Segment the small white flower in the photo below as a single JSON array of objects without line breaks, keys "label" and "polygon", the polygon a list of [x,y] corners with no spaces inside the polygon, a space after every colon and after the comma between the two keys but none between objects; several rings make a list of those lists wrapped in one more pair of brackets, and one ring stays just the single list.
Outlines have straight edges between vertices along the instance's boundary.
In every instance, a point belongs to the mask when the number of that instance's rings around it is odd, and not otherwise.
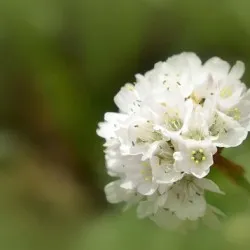
[{"label": "small white flower", "polygon": [[204,196],[205,190],[221,194],[224,194],[218,187],[215,183],[210,180],[205,178],[201,179],[198,179],[192,176],[188,175],[181,180],[175,183],[170,187],[169,187],[167,191],[164,195],[166,196],[166,201],[162,207],[167,211],[174,213],[179,219],[183,220],[187,219],[191,220],[195,220],[201,217],[205,214],[207,208],[207,204]]},{"label": "small white flower", "polygon": [[216,152],[217,151],[215,146],[209,141],[187,141],[183,142],[182,139],[179,144],[179,146],[178,151],[174,153],[174,158],[176,162],[176,169],[180,171],[182,171],[188,174],[192,174],[198,178],[202,178],[206,176],[209,172],[210,168],[213,164],[213,156]]},{"label": "small white flower", "polygon": [[105,187],[105,191],[108,201],[112,203],[125,202],[128,206],[137,205],[137,213],[140,218],[149,217],[158,224],[164,226],[177,227],[185,220],[195,221],[201,218],[205,221],[209,218],[216,224],[217,216],[222,214],[206,202],[204,195],[205,190],[221,193],[219,189],[211,180],[205,179],[214,163],[214,156],[219,146],[224,148],[238,146],[245,140],[250,129],[250,92],[241,80],[245,68],[244,63],[239,61],[231,68],[227,62],[217,57],[213,57],[203,64],[197,55],[193,53],[183,53],[171,57],[165,61],[156,63],[153,69],[142,75],[137,73],[135,82],[126,84],[113,99],[120,112],[105,113],[104,121],[99,124],[97,134],[105,139],[105,154],[106,166],[108,174],[118,179]]},{"label": "small white flower", "polygon": [[210,116],[209,121],[209,133],[213,142],[215,146],[220,147],[234,147],[239,145],[246,139],[248,132],[248,130],[241,126],[240,123],[235,120],[230,116],[226,115],[219,111],[216,111]]},{"label": "small white flower", "polygon": [[111,203],[116,204],[114,203],[126,202],[126,208],[127,208],[139,202],[143,197],[143,196],[137,193],[133,190],[127,190],[120,187],[121,183],[121,181],[119,180],[117,181],[112,182],[105,186],[104,190],[106,195],[107,200]]},{"label": "small white flower", "polygon": [[175,102],[170,99],[167,102],[167,97],[166,100],[160,99],[162,100],[159,104],[158,102],[158,106],[156,109],[156,104],[153,110],[151,111],[158,114],[157,124],[154,129],[161,131],[165,136],[170,136],[176,134],[180,134],[185,127],[187,122],[190,117],[193,107],[192,102],[190,101],[184,101],[183,98],[181,99],[176,98]]},{"label": "small white flower", "polygon": [[150,161],[152,169],[152,173],[157,183],[162,184],[162,183],[167,184],[172,183],[182,178],[184,174],[185,173],[181,170],[178,171],[175,166],[174,151],[173,145],[172,145],[170,141],[162,141],[158,143],[157,147],[153,153]]},{"label": "small white flower", "polygon": [[246,86],[238,80],[234,80],[228,79],[227,78],[218,82],[218,90],[216,98],[217,98],[218,106],[222,108],[225,108],[229,107],[238,103],[242,95],[246,89]]},{"label": "small white flower", "polygon": [[162,209],[167,199],[167,195],[161,195],[155,194],[150,196],[149,197],[148,195],[146,200],[140,200],[137,209],[137,214],[139,218],[143,218],[151,216],[158,213],[158,211]]},{"label": "small white flower", "polygon": [[132,122],[129,126],[128,129],[128,137],[129,141],[131,144],[130,150],[130,154],[145,154],[153,143],[159,141],[163,138],[163,135],[154,129],[154,126],[151,121],[147,120],[141,120],[143,119]]},{"label": "small white flower", "polygon": [[138,93],[137,93],[133,84],[128,83],[123,87],[121,88],[120,92],[116,95],[114,99],[115,103],[122,113],[132,113],[139,109],[141,99],[140,101],[140,99]]},{"label": "small white flower", "polygon": [[204,191],[207,190],[223,194],[222,193],[217,186],[217,185],[210,180],[204,178],[202,179],[198,179],[191,176],[186,176],[181,180],[174,184],[173,185],[168,192],[168,197],[165,204],[164,203],[164,208],[176,214],[179,219],[186,220],[184,219],[194,220],[203,217],[206,211],[207,204],[204,195]]},{"label": "small white flower", "polygon": [[237,103],[226,108],[221,108],[220,111],[224,113],[226,115],[230,117],[237,122],[238,122],[241,127],[248,131],[250,130],[250,111],[249,113],[250,107],[250,99],[248,100],[244,100],[244,98],[241,98]]},{"label": "small white flower", "polygon": [[122,188],[129,189],[136,189],[137,192],[141,194],[146,196],[151,195],[157,190],[158,186],[153,175],[152,174],[152,169],[150,163],[147,161],[140,161],[139,156],[137,156],[138,161],[132,161],[128,163],[124,163],[123,170],[124,168],[124,175],[123,175],[125,179],[123,183],[121,185]]},{"label": "small white flower", "polygon": [[[158,212],[152,216],[150,216],[150,219],[156,223],[159,227],[169,230],[180,230],[185,232],[186,231],[190,229],[190,225],[192,221],[193,230],[194,229],[198,228],[198,224],[197,222],[201,221],[207,226],[212,229],[216,229],[214,230],[220,229],[221,225],[221,223],[218,217],[222,218],[226,216],[218,209],[208,204],[204,213],[203,217],[196,219],[198,220],[184,220],[180,219],[173,213],[168,210],[164,209],[158,209]],[[186,221],[190,222],[187,225]]]},{"label": "small white flower", "polygon": [[106,121],[99,123],[99,128],[97,129],[97,133],[98,135],[106,140],[105,146],[108,148],[114,146],[112,145],[117,145],[118,138],[117,133],[118,129],[119,131],[120,122],[126,120],[128,116],[124,114],[108,112],[106,114],[105,112],[104,120]]},{"label": "small white flower", "polygon": [[194,107],[192,111],[191,115],[189,115],[188,119],[184,128],[183,127],[182,136],[185,140],[192,140],[201,141],[207,139],[209,139],[209,135],[208,118],[207,114],[204,111],[203,113],[203,108],[199,105],[195,107]]}]

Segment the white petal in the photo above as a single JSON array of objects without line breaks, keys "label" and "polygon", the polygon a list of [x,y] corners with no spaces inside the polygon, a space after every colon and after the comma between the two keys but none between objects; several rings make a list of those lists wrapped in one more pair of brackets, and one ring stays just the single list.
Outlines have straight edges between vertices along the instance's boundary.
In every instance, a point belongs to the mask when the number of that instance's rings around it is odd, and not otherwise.
[{"label": "white petal", "polygon": [[153,208],[153,202],[149,201],[141,201],[138,206],[137,209],[137,216],[140,218],[144,218],[153,214],[154,209]]},{"label": "white petal", "polygon": [[104,189],[106,196],[107,200],[111,203],[118,203],[123,201],[124,197],[124,191],[119,187],[120,181],[115,181],[106,185]]},{"label": "white petal", "polygon": [[100,122],[99,124],[98,122],[98,127],[99,127],[96,131],[97,135],[103,138],[108,139],[114,136],[114,132],[112,126],[106,122]]},{"label": "white petal", "polygon": [[[238,122],[239,122],[242,127],[249,131],[250,129],[250,111],[249,113],[250,107],[250,101],[245,100],[243,99],[236,105],[230,109],[225,111],[225,113],[231,117],[235,120],[235,117]],[[233,111],[236,110],[236,112]]]},{"label": "white petal", "polygon": [[244,94],[242,98],[242,100],[245,100],[250,101],[250,89],[248,89]]},{"label": "white petal", "polygon": [[134,188],[135,187],[134,183],[130,180],[125,180],[127,181],[123,181],[120,185],[120,187],[126,189],[130,190]]},{"label": "white petal", "polygon": [[199,169],[199,166],[195,167],[194,166],[191,170],[191,173],[196,177],[200,179],[203,178],[209,174],[210,170],[211,169]]},{"label": "white petal", "polygon": [[232,68],[229,74],[229,76],[236,79],[240,79],[243,75],[245,70],[245,64],[243,62],[239,61],[237,61],[235,65]]},{"label": "white petal", "polygon": [[112,112],[106,112],[104,116],[104,120],[108,122],[115,122],[121,120],[119,121],[124,121],[128,116],[124,114]]},{"label": "white petal", "polygon": [[150,217],[150,219],[154,221],[158,226],[163,228],[165,229],[174,230],[178,228],[178,227],[184,222],[175,216],[177,215],[170,213],[172,212],[167,211],[163,209],[160,209],[155,215]]},{"label": "white petal", "polygon": [[230,147],[234,147],[238,146],[246,139],[248,132],[245,128],[241,127],[239,123],[231,118],[220,112],[217,112],[222,122],[221,127],[222,129],[226,130],[226,133],[220,133],[217,138],[212,138],[214,142],[214,144],[218,147],[226,147],[226,148]]},{"label": "white petal", "polygon": [[171,185],[163,184],[159,184],[158,190],[160,194],[161,195],[165,193]]},{"label": "white petal", "polygon": [[210,59],[204,64],[204,68],[209,71],[212,74],[213,78],[215,73],[215,77],[219,76],[220,77],[226,76],[228,74],[230,67],[230,65],[225,61],[217,57],[214,57]]},{"label": "white petal", "polygon": [[193,198],[191,203],[188,201],[186,202],[185,207],[183,207],[180,211],[181,214],[182,212],[183,219],[196,220],[199,218],[203,217],[205,213],[206,209],[206,201],[204,197],[202,196],[195,196],[194,200]]},{"label": "white petal", "polygon": [[201,179],[198,179],[194,181],[201,187],[209,191],[221,194],[225,194],[224,192],[220,190],[220,189],[212,180],[205,178]]},{"label": "white petal", "polygon": [[191,52],[184,52],[179,55],[182,56],[189,62],[189,64],[193,67],[199,66],[201,65],[201,61],[200,59],[195,53]]},{"label": "white petal", "polygon": [[140,194],[148,196],[148,195],[152,195],[156,190],[158,186],[157,185],[157,184],[152,183],[148,182],[144,182],[146,183],[143,183],[139,185],[138,184],[137,190]]},{"label": "white petal", "polygon": [[168,194],[166,193],[165,195],[161,195],[158,199],[157,201],[157,205],[163,207],[166,202],[167,198],[168,198]]},{"label": "white petal", "polygon": [[207,226],[214,230],[220,230],[222,225],[221,224],[221,223],[217,215],[217,214],[219,215],[221,214],[216,212],[220,211],[222,213],[221,211],[217,209],[215,211],[215,208],[210,205],[209,206],[208,204],[207,209],[205,216],[202,219],[203,223]]},{"label": "white petal", "polygon": [[[127,113],[133,111],[133,102],[137,100],[136,91],[135,93],[134,86],[131,84],[126,84],[125,86],[121,88],[121,89],[118,93],[114,98],[114,101],[118,108],[123,112]],[[134,109],[136,109],[139,107],[135,106]]]},{"label": "white petal", "polygon": [[183,154],[182,156],[181,152],[176,152],[173,154],[173,158],[177,161],[182,161],[183,159]]}]

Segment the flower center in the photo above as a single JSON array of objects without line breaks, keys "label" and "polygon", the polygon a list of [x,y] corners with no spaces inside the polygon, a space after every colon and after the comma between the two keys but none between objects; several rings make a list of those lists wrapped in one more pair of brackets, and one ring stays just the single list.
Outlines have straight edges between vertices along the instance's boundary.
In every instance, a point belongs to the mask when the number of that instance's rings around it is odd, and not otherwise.
[{"label": "flower center", "polygon": [[225,99],[231,96],[232,94],[232,88],[227,86],[227,87],[222,88],[220,92],[220,97],[224,99]]},{"label": "flower center", "polygon": [[211,136],[216,136],[225,134],[229,131],[227,131],[227,127],[225,123],[218,115],[219,114],[215,114],[215,116],[214,116],[212,125],[209,128],[209,132]]},{"label": "flower center", "polygon": [[190,130],[185,136],[188,138],[199,141],[200,140],[204,140],[205,138],[204,132],[198,129],[193,129],[195,130]]},{"label": "flower center", "polygon": [[241,117],[241,113],[239,109],[237,108],[233,108],[229,109],[229,110],[227,114],[229,114],[227,115],[233,118],[234,120],[239,121]]},{"label": "flower center", "polygon": [[147,123],[141,124],[137,124],[133,125],[133,129],[135,132],[135,139],[133,142],[133,144],[138,144],[151,143],[155,141],[158,141],[162,139],[162,136],[160,132],[153,129],[153,122],[152,124],[149,120]]},{"label": "flower center", "polygon": [[198,97],[194,92],[193,92],[190,97],[195,104],[203,105],[202,104],[204,103],[205,99],[205,98]]},{"label": "flower center", "polygon": [[178,114],[173,115],[175,116],[171,116],[167,113],[165,113],[165,123],[167,127],[170,131],[177,131],[181,129],[183,125],[183,123],[179,116],[178,115]]},{"label": "flower center", "polygon": [[155,155],[159,160],[159,166],[163,166],[161,165],[168,166],[172,166],[174,164],[174,160],[173,155],[174,151],[173,149],[168,146],[170,145],[164,144],[166,145],[162,145],[159,147],[159,151]]},{"label": "flower center", "polygon": [[204,155],[204,150],[202,149],[197,149],[199,150],[194,150],[192,151],[191,160],[192,160],[197,164],[201,162],[206,160],[205,153]]}]

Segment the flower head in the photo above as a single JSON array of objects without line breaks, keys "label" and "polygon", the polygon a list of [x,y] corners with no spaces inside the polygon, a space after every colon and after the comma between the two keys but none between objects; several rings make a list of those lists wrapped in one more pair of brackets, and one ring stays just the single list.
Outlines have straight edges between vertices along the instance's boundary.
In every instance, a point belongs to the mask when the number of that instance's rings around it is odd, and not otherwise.
[{"label": "flower head", "polygon": [[203,193],[207,191],[222,193],[216,184],[207,178],[214,161],[214,157],[218,147],[234,147],[240,145],[245,139],[250,128],[250,93],[240,79],[244,72],[244,64],[238,61],[231,69],[228,63],[217,57],[211,58],[204,65],[195,53],[183,53],[174,56],[163,62],[156,63],[154,68],[144,75],[137,75],[135,84],[127,83],[114,98],[115,102],[119,109],[118,113],[106,113],[104,122],[100,123],[97,133],[106,140],[105,145],[106,164],[109,175],[119,178],[105,187],[107,198],[111,203],[124,202],[128,205],[138,205],[137,211],[140,218],[149,217],[158,224],[170,225],[174,220],[176,225],[186,220],[194,221],[199,219],[223,214],[207,203]]}]

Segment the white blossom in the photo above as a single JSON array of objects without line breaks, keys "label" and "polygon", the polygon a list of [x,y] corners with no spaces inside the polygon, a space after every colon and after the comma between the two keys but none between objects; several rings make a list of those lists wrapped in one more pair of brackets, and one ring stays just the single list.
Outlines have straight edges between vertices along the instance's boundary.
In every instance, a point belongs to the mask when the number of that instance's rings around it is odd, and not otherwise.
[{"label": "white blossom", "polygon": [[174,154],[174,158],[176,162],[176,169],[177,169],[186,173],[191,174],[198,178],[202,178],[206,176],[209,172],[210,168],[213,164],[213,156],[216,152],[216,148],[211,141],[207,140],[198,141],[192,140],[187,140],[183,142],[182,139],[179,144],[178,150]]},{"label": "white blossom", "polygon": [[185,221],[214,221],[215,225],[218,221],[217,216],[221,216],[222,212],[207,203],[204,193],[208,191],[222,194],[217,185],[207,178],[214,163],[214,156],[217,152],[218,147],[228,148],[238,146],[245,140],[250,129],[250,93],[241,79],[245,69],[244,63],[239,61],[231,68],[227,62],[217,57],[213,57],[203,64],[197,55],[193,53],[182,53],[169,58],[163,62],[156,63],[153,69],[142,75],[137,73],[135,83],[127,83],[118,93],[114,99],[119,111],[105,114],[104,122],[99,123],[97,134],[105,139],[105,154],[106,166],[108,174],[117,179],[106,186],[105,191],[108,201],[112,203],[124,202],[128,208],[132,205],[137,206],[138,217],[142,218],[149,217],[160,226],[177,228]]}]

